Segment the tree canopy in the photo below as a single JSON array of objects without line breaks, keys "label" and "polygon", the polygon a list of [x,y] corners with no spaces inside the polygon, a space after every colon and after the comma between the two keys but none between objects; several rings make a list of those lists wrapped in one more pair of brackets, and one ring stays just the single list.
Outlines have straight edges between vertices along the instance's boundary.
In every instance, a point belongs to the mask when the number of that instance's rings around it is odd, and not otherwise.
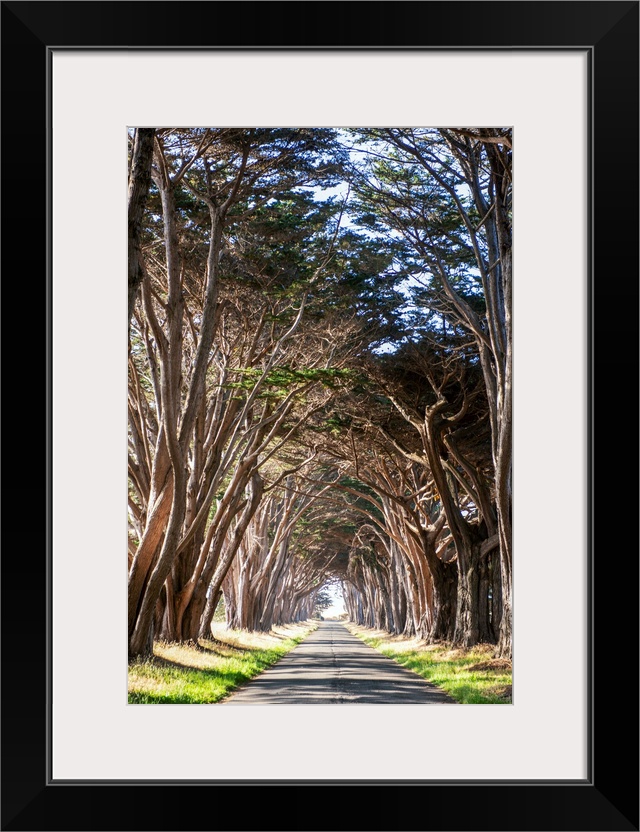
[{"label": "tree canopy", "polygon": [[257,629],[308,618],[326,605],[328,584],[341,585],[349,617],[357,623],[467,646],[489,640],[505,657],[511,653],[511,140],[509,129],[143,128],[131,130],[129,180],[129,649],[132,656],[148,654],[154,638],[176,641],[206,638],[221,597],[229,626]]}]

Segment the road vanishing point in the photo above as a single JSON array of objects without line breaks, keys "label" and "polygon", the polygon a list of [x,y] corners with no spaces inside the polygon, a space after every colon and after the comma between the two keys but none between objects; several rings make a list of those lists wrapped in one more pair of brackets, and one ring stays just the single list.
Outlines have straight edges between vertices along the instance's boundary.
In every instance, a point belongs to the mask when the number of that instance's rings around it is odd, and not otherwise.
[{"label": "road vanishing point", "polygon": [[223,704],[457,704],[451,697],[413,672],[402,667],[356,638],[341,623],[328,621],[319,623],[319,627],[275,665],[263,672],[225,700]]}]

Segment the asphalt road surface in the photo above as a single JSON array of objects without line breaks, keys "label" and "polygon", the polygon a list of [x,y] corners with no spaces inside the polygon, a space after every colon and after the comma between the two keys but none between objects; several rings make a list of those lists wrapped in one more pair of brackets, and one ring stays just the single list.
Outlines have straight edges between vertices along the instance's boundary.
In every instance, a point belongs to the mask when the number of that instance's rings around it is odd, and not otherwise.
[{"label": "asphalt road surface", "polygon": [[316,630],[275,665],[265,671],[228,698],[224,704],[457,704],[448,695],[413,672],[402,667],[356,638],[340,622],[321,622]]}]

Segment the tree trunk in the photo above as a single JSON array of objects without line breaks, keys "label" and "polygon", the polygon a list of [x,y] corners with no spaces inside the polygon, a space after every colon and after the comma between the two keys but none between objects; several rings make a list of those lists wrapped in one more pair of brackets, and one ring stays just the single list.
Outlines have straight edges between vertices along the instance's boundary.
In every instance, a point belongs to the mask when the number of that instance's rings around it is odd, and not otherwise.
[{"label": "tree trunk", "polygon": [[494,550],[489,556],[490,558],[489,565],[491,577],[491,600],[490,609],[491,629],[493,636],[493,640],[497,643],[499,639],[502,617],[502,581],[499,551]]},{"label": "tree trunk", "polygon": [[143,277],[143,269],[141,251],[141,236],[142,220],[151,181],[151,168],[153,156],[155,128],[135,128],[134,142],[129,180],[128,205],[128,321],[130,323],[139,287]]},{"label": "tree trunk", "polygon": [[473,546],[469,552],[458,552],[458,596],[457,601],[456,624],[453,641],[467,648],[479,643],[479,555],[477,551],[478,546]]},{"label": "tree trunk", "polygon": [[499,638],[498,643],[498,654],[502,657],[511,659],[512,655],[512,620],[511,597],[512,586],[511,585],[511,572],[504,569],[504,561],[501,559],[502,575],[502,613]]},{"label": "tree trunk", "polygon": [[491,625],[490,601],[490,581],[491,579],[489,554],[485,557],[481,558],[478,569],[479,580],[478,589],[479,604],[478,619],[479,641],[483,643],[493,643],[495,640]]},{"label": "tree trunk", "polygon": [[432,564],[432,575],[434,590],[433,623],[426,639],[430,643],[441,641],[452,641],[454,637],[456,618],[458,587],[458,570],[456,562],[447,562],[437,559],[438,563]]},{"label": "tree trunk", "polygon": [[248,525],[256,511],[262,496],[264,484],[262,479],[256,469],[251,477],[249,487],[249,498],[238,524],[234,530],[228,550],[217,566],[208,590],[209,595],[198,623],[196,638],[209,638],[211,634],[211,623],[221,592],[221,588]]}]

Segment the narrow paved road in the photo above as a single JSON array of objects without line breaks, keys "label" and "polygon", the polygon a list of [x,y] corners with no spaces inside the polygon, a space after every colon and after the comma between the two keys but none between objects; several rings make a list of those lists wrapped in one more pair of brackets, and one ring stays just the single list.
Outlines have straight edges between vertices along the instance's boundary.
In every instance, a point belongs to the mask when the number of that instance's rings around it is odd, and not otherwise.
[{"label": "narrow paved road", "polygon": [[225,700],[224,704],[454,704],[454,700],[438,688],[363,643],[338,622],[321,622],[316,630],[274,666],[246,684],[243,688]]}]

